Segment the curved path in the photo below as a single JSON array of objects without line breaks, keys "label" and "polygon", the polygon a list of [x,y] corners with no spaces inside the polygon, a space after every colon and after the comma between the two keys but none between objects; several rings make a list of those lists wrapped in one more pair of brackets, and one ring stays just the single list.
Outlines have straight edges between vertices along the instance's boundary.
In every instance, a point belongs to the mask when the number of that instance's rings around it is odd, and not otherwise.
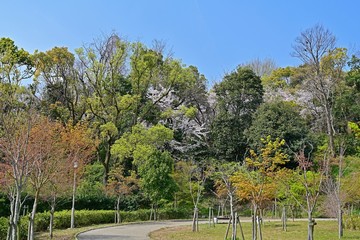
[{"label": "curved path", "polygon": [[168,221],[148,222],[132,224],[126,224],[117,226],[98,229],[92,230],[79,234],[77,237],[78,240],[123,240],[121,239],[128,240],[146,240],[150,239],[148,235],[151,232],[165,227],[169,227],[185,225],[191,225],[191,221],[186,220],[186,221],[175,220],[173,221]]}]

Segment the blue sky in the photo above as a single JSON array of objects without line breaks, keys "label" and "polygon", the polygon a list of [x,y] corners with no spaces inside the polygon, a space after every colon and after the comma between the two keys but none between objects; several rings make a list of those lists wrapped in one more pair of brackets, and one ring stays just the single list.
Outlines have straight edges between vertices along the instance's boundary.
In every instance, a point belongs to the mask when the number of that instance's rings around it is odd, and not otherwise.
[{"label": "blue sky", "polygon": [[131,41],[141,41],[148,45],[155,39],[164,41],[173,52],[175,58],[181,59],[185,64],[197,66],[211,83],[220,81],[225,73],[231,71],[238,65],[252,60],[256,58],[272,58],[280,66],[289,66],[299,65],[299,61],[290,56],[292,44],[300,32],[319,23],[323,25],[335,34],[338,39],[338,46],[351,48],[357,50],[360,43],[360,33],[359,29],[360,17],[360,1],[341,0],[299,0],[225,0],[221,1],[209,0],[69,0],[32,0],[12,1],[1,0],[0,4],[1,10],[0,37],[9,37],[14,40],[17,45],[32,53],[35,49],[45,51],[55,46],[67,46],[71,51],[101,36],[115,32]]}]

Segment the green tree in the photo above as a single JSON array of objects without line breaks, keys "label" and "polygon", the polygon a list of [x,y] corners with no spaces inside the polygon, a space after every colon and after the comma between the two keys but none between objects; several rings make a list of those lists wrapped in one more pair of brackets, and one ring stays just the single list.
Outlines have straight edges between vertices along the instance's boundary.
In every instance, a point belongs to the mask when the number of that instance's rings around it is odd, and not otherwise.
[{"label": "green tree", "polygon": [[165,147],[173,138],[173,131],[161,125],[156,125],[146,129],[143,125],[137,124],[132,128],[132,132],[126,133],[119,139],[116,141],[111,150],[112,154],[117,157],[124,163],[129,165],[137,172],[140,177],[140,187],[152,202],[152,206],[155,210],[154,218],[156,221],[157,204],[162,198],[167,199],[171,198],[176,189],[176,185],[172,175],[173,173],[174,163],[170,154]]},{"label": "green tree", "polygon": [[[305,142],[309,141],[309,131],[305,121],[299,114],[299,107],[292,103],[293,102],[277,101],[263,103],[254,114],[254,119],[251,126],[246,133],[249,139],[252,149],[261,149],[264,145],[261,139],[265,139],[269,136],[271,136],[271,140],[275,140],[277,138],[285,140],[285,144],[281,148],[290,156],[292,156],[294,152],[301,150]],[[289,162],[291,166],[296,167],[294,162]]]},{"label": "green tree", "polygon": [[110,149],[112,145],[129,127],[133,109],[133,105],[137,96],[130,95],[130,84],[126,76],[126,63],[129,52],[129,44],[121,39],[113,33],[110,37],[97,41],[90,45],[76,50],[80,63],[80,78],[87,86],[88,91],[86,92],[87,114],[92,119],[91,126],[98,135],[101,142],[98,148],[98,156],[105,169],[104,174],[104,183],[106,183],[111,162],[111,154]]},{"label": "green tree", "polygon": [[221,83],[215,85],[214,89],[217,98],[216,115],[212,124],[211,133],[215,155],[222,159],[229,161],[242,161],[244,157],[245,151],[247,146],[244,131],[251,126],[252,119],[252,115],[256,110],[258,106],[262,103],[263,90],[260,78],[253,73],[250,69],[238,67],[234,72],[226,75]]},{"label": "green tree", "polygon": [[140,177],[140,185],[142,189],[146,196],[148,196],[152,203],[152,209],[154,209],[154,220],[157,220],[157,212],[158,204],[161,199],[171,200],[173,199],[173,195],[177,189],[176,184],[172,176],[173,172],[174,162],[169,152],[162,152],[157,150],[153,152],[143,164],[139,165],[138,170]]},{"label": "green tree", "polygon": [[38,53],[34,56],[36,67],[35,78],[37,82],[41,87],[40,91],[41,95],[41,107],[45,113],[55,119],[61,120],[63,124],[66,124],[70,119],[74,125],[84,118],[86,110],[85,98],[86,96],[86,84],[81,81],[79,73],[75,66],[75,56],[64,47],[55,47],[50,50]]}]

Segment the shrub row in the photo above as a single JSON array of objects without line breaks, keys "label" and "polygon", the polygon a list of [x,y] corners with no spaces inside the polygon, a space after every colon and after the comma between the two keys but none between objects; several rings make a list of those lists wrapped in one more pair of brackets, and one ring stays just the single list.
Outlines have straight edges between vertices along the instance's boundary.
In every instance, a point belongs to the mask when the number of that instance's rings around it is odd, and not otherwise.
[{"label": "shrub row", "polygon": [[360,217],[359,215],[355,215],[349,216],[345,215],[347,216],[344,216],[344,227],[345,229],[358,230],[360,229]]},{"label": "shrub row", "polygon": [[[81,227],[99,224],[114,223],[115,217],[115,210],[79,210],[75,212],[75,227]],[[123,222],[129,222],[144,221],[149,220],[150,210],[141,210],[128,212],[122,211],[120,212],[121,218]],[[162,209],[158,211],[158,216],[160,220],[174,219],[178,219],[185,218],[189,215],[189,212],[183,209]],[[70,227],[71,211],[65,210],[63,211],[55,212],[54,217],[54,229],[65,229]],[[38,232],[43,231],[47,231],[49,225],[50,217],[49,212],[42,213],[37,213],[35,221],[35,231]],[[28,218],[29,217],[25,216],[20,218],[20,239],[26,239],[28,223]],[[6,239],[6,236],[8,228],[8,219],[4,217],[0,217],[0,239]]]}]

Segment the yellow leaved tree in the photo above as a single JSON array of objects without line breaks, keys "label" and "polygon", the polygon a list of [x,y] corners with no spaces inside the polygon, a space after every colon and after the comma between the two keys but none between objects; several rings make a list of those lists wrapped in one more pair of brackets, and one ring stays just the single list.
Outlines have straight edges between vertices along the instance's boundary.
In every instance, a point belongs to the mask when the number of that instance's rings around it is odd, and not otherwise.
[{"label": "yellow leaved tree", "polygon": [[280,166],[285,164],[288,160],[288,155],[282,152],[281,147],[285,144],[284,140],[277,139],[272,141],[270,135],[265,139],[261,139],[265,145],[257,154],[254,150],[250,150],[250,156],[246,158],[246,168],[243,168],[234,175],[232,179],[236,188],[236,194],[241,199],[250,201],[252,205],[253,216],[252,217],[252,239],[257,239],[257,234],[262,239],[261,225],[259,224],[261,216],[261,210],[267,202],[271,201],[275,196],[277,184],[273,180],[275,178]]}]

